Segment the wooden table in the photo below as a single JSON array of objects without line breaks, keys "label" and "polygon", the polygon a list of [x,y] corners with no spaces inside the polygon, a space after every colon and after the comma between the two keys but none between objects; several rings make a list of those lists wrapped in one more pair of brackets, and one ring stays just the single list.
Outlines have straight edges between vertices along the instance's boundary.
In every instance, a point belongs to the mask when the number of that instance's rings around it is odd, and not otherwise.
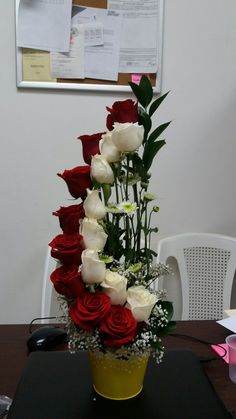
[{"label": "wooden table", "polygon": [[[0,325],[0,394],[4,394],[13,397],[20,377],[23,369],[26,364],[28,355],[27,350],[26,341],[29,335],[29,330],[28,325]],[[216,356],[209,345],[205,345],[199,342],[195,342],[189,339],[178,336],[183,334],[215,343],[224,343],[226,336],[231,333],[214,321],[203,321],[181,321],[177,322],[177,328],[173,335],[165,338],[164,341],[165,346],[170,349],[183,348],[188,348],[201,358],[211,358]],[[219,359],[220,360],[203,363],[204,369],[218,394],[225,405],[228,409],[236,411],[236,385],[230,381],[228,371],[228,366],[223,360]],[[66,349],[66,345],[61,345],[55,349]]]}]

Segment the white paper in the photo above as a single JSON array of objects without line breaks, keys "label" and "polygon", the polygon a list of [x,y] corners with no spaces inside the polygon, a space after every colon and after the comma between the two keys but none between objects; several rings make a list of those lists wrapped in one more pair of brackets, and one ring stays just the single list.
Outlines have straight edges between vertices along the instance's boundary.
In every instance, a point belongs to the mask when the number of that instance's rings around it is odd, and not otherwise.
[{"label": "white paper", "polygon": [[232,316],[218,321],[216,322],[228,329],[235,333],[236,333],[236,316]]},{"label": "white paper", "polygon": [[74,15],[72,21],[79,19],[85,20],[87,18],[90,22],[100,22],[103,26],[103,36],[104,44],[101,46],[93,46],[85,48],[85,77],[96,79],[117,81],[118,77],[120,37],[120,33],[122,18],[120,13],[104,9],[94,8],[86,8],[82,10],[78,8],[79,12],[78,15]]},{"label": "white paper", "polygon": [[119,72],[124,73],[156,73],[158,65],[158,37],[158,17],[160,12],[159,7],[159,0],[108,0],[108,9],[123,11],[123,20],[121,33],[120,52],[120,57]]},{"label": "white paper", "polygon": [[65,52],[69,52],[70,38],[71,20],[72,0],[20,0],[18,12],[17,37],[17,47],[23,47],[37,49],[48,51]]},{"label": "white paper", "polygon": [[72,26],[71,31],[70,48],[69,52],[63,53],[53,52],[49,55],[51,55],[51,76],[54,78],[63,78],[84,79],[84,25],[76,24]]},{"label": "white paper", "polygon": [[103,38],[104,31],[103,24],[100,22],[92,22],[90,23],[85,23],[84,26],[84,42],[85,46],[94,46],[103,45],[104,43],[104,36]]}]

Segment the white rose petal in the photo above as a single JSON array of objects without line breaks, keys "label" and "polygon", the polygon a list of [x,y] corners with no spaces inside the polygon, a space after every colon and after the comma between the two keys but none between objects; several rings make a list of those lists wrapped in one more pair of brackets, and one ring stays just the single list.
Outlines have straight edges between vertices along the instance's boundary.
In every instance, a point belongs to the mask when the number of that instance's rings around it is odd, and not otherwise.
[{"label": "white rose petal", "polygon": [[91,175],[97,182],[102,184],[104,183],[108,184],[112,184],[114,181],[114,175],[112,170],[111,167],[107,161],[104,156],[96,154],[96,155],[92,157],[91,164]]},{"label": "white rose petal", "polygon": [[119,151],[124,152],[130,152],[134,151],[138,149],[142,143],[143,140],[144,130],[143,126],[141,126],[135,123],[136,124],[130,123],[115,123],[114,126],[114,130],[110,133],[112,133],[112,140],[115,145]]},{"label": "white rose petal", "polygon": [[79,231],[80,233],[83,237],[83,243],[85,248],[94,250],[98,251],[102,251],[106,243],[107,238],[107,234],[104,231],[101,225],[95,219],[91,219],[86,217],[80,221],[80,227]]},{"label": "white rose petal", "polygon": [[87,197],[84,202],[83,205],[86,217],[91,218],[97,219],[101,219],[105,217],[106,213],[106,210],[99,196],[99,191],[97,190],[91,190],[87,189]]},{"label": "white rose petal", "polygon": [[101,153],[109,163],[116,162],[120,160],[120,156],[121,154],[120,152],[115,145],[112,140],[112,133],[110,132],[105,133],[107,134],[103,134],[99,143],[100,151]]},{"label": "white rose petal", "polygon": [[118,304],[122,305],[125,303],[126,299],[127,291],[126,292],[127,284],[127,278],[118,274],[117,272],[113,272],[109,270],[106,271],[106,272],[104,281],[100,284],[103,288],[103,292],[110,297],[112,306],[113,305],[117,305]]},{"label": "white rose petal", "polygon": [[94,250],[87,249],[82,252],[81,258],[82,262],[82,267],[81,271],[82,279],[84,282],[88,284],[101,283],[104,279],[106,271],[106,266],[104,262],[99,259],[98,252]]},{"label": "white rose petal", "polygon": [[143,321],[147,322],[154,306],[158,300],[156,296],[155,295],[150,293],[144,286],[133,286],[127,289],[127,303],[126,307],[130,309],[132,312],[134,318],[139,322]]}]

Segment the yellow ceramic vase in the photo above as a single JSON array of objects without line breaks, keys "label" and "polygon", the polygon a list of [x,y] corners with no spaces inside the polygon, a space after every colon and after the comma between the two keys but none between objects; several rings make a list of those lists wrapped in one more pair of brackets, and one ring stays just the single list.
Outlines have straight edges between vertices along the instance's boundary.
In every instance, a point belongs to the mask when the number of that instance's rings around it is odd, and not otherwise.
[{"label": "yellow ceramic vase", "polygon": [[140,356],[134,355],[127,360],[122,359],[118,359],[113,355],[108,353],[104,354],[100,352],[89,352],[89,356],[93,382],[93,387],[98,394],[106,398],[116,400],[124,400],[132,398],[139,394],[142,391],[144,378],[149,358],[149,354],[145,354]]}]

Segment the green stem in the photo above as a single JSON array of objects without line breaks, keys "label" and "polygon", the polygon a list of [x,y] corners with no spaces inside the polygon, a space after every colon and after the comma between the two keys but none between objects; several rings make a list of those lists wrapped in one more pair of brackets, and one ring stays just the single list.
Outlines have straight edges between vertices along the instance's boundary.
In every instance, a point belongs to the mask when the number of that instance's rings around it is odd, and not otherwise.
[{"label": "green stem", "polygon": [[147,204],[146,202],[145,209],[145,236],[144,234],[145,238],[145,250],[146,260],[147,276],[147,281],[149,278],[149,264],[148,251],[147,253],[148,248],[148,244],[147,240],[148,234],[147,230],[148,228],[148,219]]},{"label": "green stem", "polygon": [[128,190],[129,182],[129,169],[130,169],[129,165],[130,161],[130,158],[129,153],[126,158],[127,159],[127,163],[126,178],[126,184],[125,197],[127,202],[129,198],[129,188]]}]

